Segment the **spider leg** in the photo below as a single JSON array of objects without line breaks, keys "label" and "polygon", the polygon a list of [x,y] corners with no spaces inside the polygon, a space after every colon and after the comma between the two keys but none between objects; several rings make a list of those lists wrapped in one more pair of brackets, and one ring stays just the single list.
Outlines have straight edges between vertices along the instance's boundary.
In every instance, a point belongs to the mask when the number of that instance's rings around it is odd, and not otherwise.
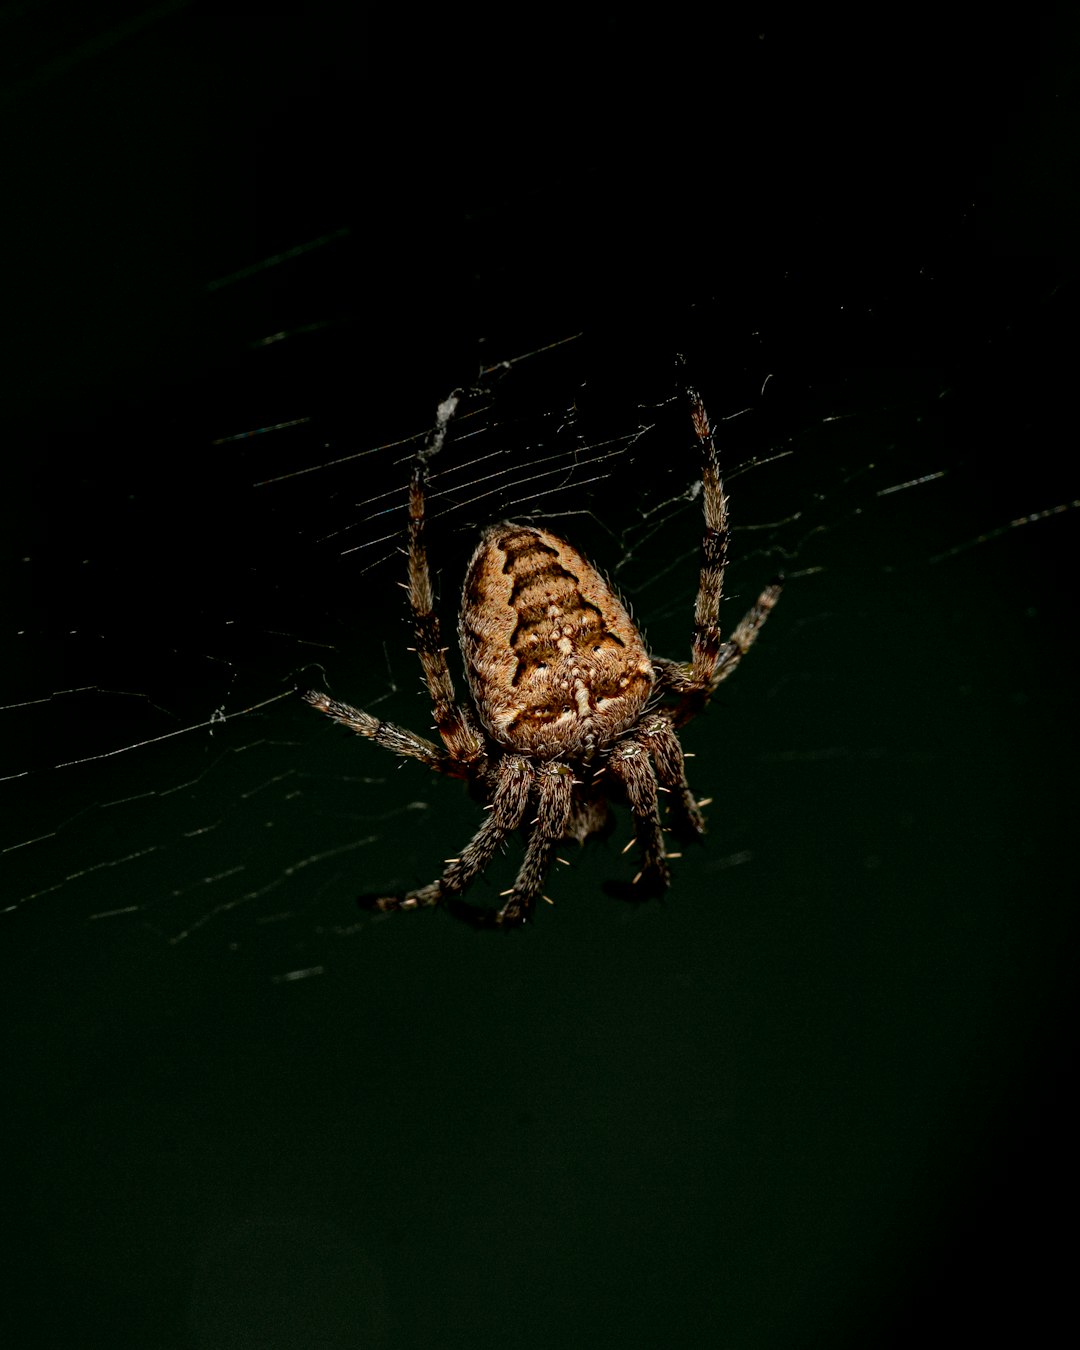
[{"label": "spider leg", "polygon": [[461,764],[440,747],[408,730],[378,719],[347,704],[339,701],[320,691],[309,691],[302,696],[314,707],[350,729],[398,755],[418,759],[431,769],[450,776],[463,777],[466,772]]},{"label": "spider leg", "polygon": [[669,714],[662,712],[645,718],[638,734],[653,759],[659,786],[666,792],[671,832],[680,842],[701,841],[705,832],[704,820],[687,782],[683,752]]},{"label": "spider leg", "polygon": [[721,602],[729,536],[728,502],[720,475],[719,460],[707,412],[699,393],[692,386],[688,391],[692,424],[702,455],[702,492],[705,520],[699,585],[695,606],[692,652],[689,675],[698,686],[707,687],[714,671],[720,647],[719,608]]},{"label": "spider leg", "polygon": [[702,454],[702,493],[705,521],[698,591],[695,603],[691,661],[687,664],[664,660],[654,661],[660,691],[676,694],[680,701],[672,716],[675,727],[683,725],[703,708],[721,680],[730,675],[755,638],[779,597],[781,586],[779,580],[768,585],[726,643],[721,642],[719,622],[729,536],[728,501],[723,487],[714,437],[705,406],[699,392],[691,386],[688,390],[692,426]]},{"label": "spider leg", "polygon": [[460,896],[470,883],[488,867],[500,845],[521,822],[528,804],[534,773],[527,761],[517,756],[505,756],[495,770],[495,787],[492,806],[482,825],[457,858],[449,861],[440,879],[419,889],[397,897],[361,897],[361,906],[380,912],[415,909],[443,905],[453,914],[481,926],[496,918],[496,912],[467,904]]},{"label": "spider leg", "polygon": [[548,761],[540,767],[537,776],[537,812],[528,840],[524,859],[506,904],[491,918],[496,925],[502,927],[519,926],[530,921],[550,867],[556,842],[564,837],[571,818],[573,798],[573,775],[567,766]]},{"label": "spider leg", "polygon": [[608,760],[608,769],[624,786],[634,820],[636,836],[641,853],[641,866],[637,875],[629,885],[617,882],[607,882],[604,889],[620,899],[645,899],[662,894],[669,885],[670,877],[664,846],[658,806],[657,778],[645,747],[639,740],[629,737],[619,743]]},{"label": "spider leg", "polygon": [[457,703],[441,634],[439,620],[434,610],[434,597],[425,545],[427,463],[441,449],[461,395],[455,391],[439,406],[436,424],[414,462],[409,491],[408,589],[416,646],[433,706],[436,726],[447,749],[456,760],[478,772],[484,758],[484,740],[471,710]]},{"label": "spider leg", "polygon": [[730,639],[722,646],[710,683],[710,693],[731,674],[756,639],[761,629],[778,600],[782,590],[782,581],[778,579],[764,588],[753,606],[743,617],[733,631]]},{"label": "spider leg", "polygon": [[680,705],[671,712],[674,726],[682,726],[699,712],[720,683],[731,675],[754,642],[782,593],[782,579],[778,578],[763,589],[754,604],[738,623],[729,639],[720,645],[713,673],[704,687],[697,681],[692,666],[664,658],[652,658],[657,680],[655,688],[659,694],[668,693],[681,697]]}]

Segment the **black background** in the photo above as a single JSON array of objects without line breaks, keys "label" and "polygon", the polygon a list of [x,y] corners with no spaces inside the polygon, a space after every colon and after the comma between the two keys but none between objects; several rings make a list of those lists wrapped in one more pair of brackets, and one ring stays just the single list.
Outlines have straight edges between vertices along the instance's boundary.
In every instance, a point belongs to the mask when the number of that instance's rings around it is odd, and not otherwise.
[{"label": "black background", "polygon": [[[6,995],[11,1344],[122,1346],[536,1344],[827,1346],[1044,1337],[1065,1304],[1066,1261],[1057,1226],[1076,1198],[1062,1087],[1071,1059],[1069,863],[1072,641],[1069,512],[998,535],[1007,522],[1075,500],[1076,33],[1067,8],[1030,8],[1008,23],[908,7],[891,15],[743,10],[716,15],[488,9],[378,21],[333,4],[278,18],[252,7],[54,5],[5,10],[5,714],[6,812]],[[681,350],[717,417],[750,407],[724,444],[738,462],[787,448],[793,457],[738,479],[736,527],[802,513],[807,525],[734,537],[727,624],[780,564],[794,577],[765,637],[695,742],[695,770],[717,798],[707,850],[684,860],[669,903],[625,913],[600,893],[619,848],[585,854],[533,931],[506,942],[460,930],[439,914],[372,923],[351,907],[356,891],[424,882],[476,824],[454,787],[386,767],[289,698],[241,711],[310,682],[424,729],[406,646],[392,549],[342,553],[383,531],[370,506],[404,485],[406,447],[256,491],[252,484],[422,433],[449,388],[475,385],[487,449],[506,427],[517,486],[436,534],[448,612],[474,523],[529,507],[529,458],[570,406],[592,444],[672,397]],[[694,504],[657,536],[635,524],[693,478],[689,446],[645,439],[604,482],[554,501],[598,560],[624,555],[623,584],[665,652],[685,641],[694,567],[662,595],[648,585],[699,527]],[[232,720],[121,754],[222,710]],[[880,489],[941,469],[941,483],[881,497]],[[234,891],[201,883],[234,868],[255,879]],[[320,864],[362,832],[376,848]],[[548,347],[506,374],[479,371]]]}]

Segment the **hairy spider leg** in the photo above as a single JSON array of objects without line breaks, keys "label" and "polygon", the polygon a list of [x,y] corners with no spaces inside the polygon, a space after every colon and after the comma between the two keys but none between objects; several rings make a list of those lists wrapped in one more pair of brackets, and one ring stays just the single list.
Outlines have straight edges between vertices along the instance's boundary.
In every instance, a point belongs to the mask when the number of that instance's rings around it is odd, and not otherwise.
[{"label": "hairy spider leg", "polygon": [[385,897],[361,897],[361,904],[366,908],[381,912],[432,907],[442,904],[457,917],[478,921],[479,915],[495,921],[498,912],[469,905],[459,898],[470,883],[488,867],[496,852],[512,831],[520,825],[526,810],[535,776],[533,768],[523,757],[510,755],[501,759],[495,771],[495,787],[492,806],[479,829],[458,857],[449,861],[440,879],[403,896]]},{"label": "hairy spider leg", "polygon": [[433,706],[436,727],[450,755],[476,773],[482,767],[485,756],[483,737],[471,710],[456,702],[454,688],[441,637],[439,620],[434,608],[434,597],[425,545],[427,463],[441,450],[461,396],[459,391],[450,395],[438,408],[436,424],[414,461],[409,490],[408,590],[417,650]]},{"label": "hairy spider leg", "polygon": [[662,894],[669,885],[670,875],[664,847],[658,804],[657,778],[645,746],[631,734],[617,745],[608,760],[608,770],[624,787],[635,825],[635,832],[640,851],[640,870],[631,883],[607,882],[604,887],[608,893],[624,899],[644,899]]},{"label": "hairy spider leg", "polygon": [[671,832],[681,843],[702,840],[705,832],[704,821],[686,778],[684,757],[681,745],[674,731],[670,717],[667,713],[656,713],[644,719],[640,729],[635,734],[651,755],[659,785],[666,793]]},{"label": "hairy spider leg", "polygon": [[574,791],[574,777],[568,765],[550,761],[537,768],[537,813],[527,841],[525,856],[508,900],[495,919],[499,927],[517,926],[530,921],[550,867],[556,842],[565,837],[571,817]]},{"label": "hairy spider leg", "polygon": [[690,676],[698,686],[707,686],[714,671],[720,647],[719,608],[722,597],[729,535],[728,502],[720,475],[719,460],[707,412],[699,392],[689,388],[691,421],[702,453],[702,491],[706,526],[702,546],[702,561],[695,607]]},{"label": "hairy spider leg", "polygon": [[673,693],[681,700],[671,714],[673,726],[681,726],[702,710],[719,683],[730,675],[751,645],[779,597],[782,583],[778,578],[766,587],[725,644],[721,642],[719,620],[729,539],[728,500],[723,488],[714,436],[702,398],[694,387],[687,388],[692,426],[702,455],[702,492],[705,521],[698,591],[695,604],[691,662],[685,664],[661,658],[654,660],[659,692]]},{"label": "hairy spider leg", "polygon": [[396,754],[419,760],[431,769],[450,776],[464,776],[462,766],[442,748],[406,729],[374,717],[348,704],[335,699],[320,691],[308,691],[303,696],[309,703],[341,724]]},{"label": "hairy spider leg", "polygon": [[[457,859],[450,861],[440,880],[400,897],[374,897],[360,901],[365,907],[380,912],[442,906],[454,917],[481,928],[511,928],[529,922],[548,872],[556,842],[565,835],[571,814],[574,782],[570,767],[551,762],[536,767],[521,756],[507,755],[498,763],[493,805],[482,826]],[[536,797],[537,814],[529,827],[525,856],[505,905],[499,910],[474,905],[463,898],[464,889],[491,863],[495,853],[510,833],[521,824],[530,798]]]},{"label": "hairy spider leg", "polygon": [[404,728],[385,722],[316,690],[303,695],[310,704],[347,727],[399,755],[416,758],[434,770],[453,777],[474,777],[484,769],[485,757],[483,738],[470,708],[457,704],[437,618],[424,541],[427,462],[441,450],[461,394],[455,391],[439,406],[435,425],[414,461],[409,492],[408,592],[417,650],[433,706],[436,724],[446,750]]},{"label": "hairy spider leg", "polygon": [[765,587],[752,607],[743,617],[733,631],[731,637],[721,648],[710,684],[710,693],[733,672],[754,641],[778,600],[782,590],[781,581],[775,581]]}]

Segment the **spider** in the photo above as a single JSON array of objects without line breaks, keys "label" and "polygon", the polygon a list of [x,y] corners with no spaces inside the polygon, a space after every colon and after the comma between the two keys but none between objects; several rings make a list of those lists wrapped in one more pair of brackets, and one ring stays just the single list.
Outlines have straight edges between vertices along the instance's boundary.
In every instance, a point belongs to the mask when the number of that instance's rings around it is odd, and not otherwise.
[{"label": "spider", "polygon": [[[718,619],[728,544],[728,512],[713,435],[701,396],[691,387],[688,392],[692,426],[701,455],[705,529],[689,663],[651,656],[630,615],[610,585],[570,543],[538,526],[505,522],[487,528],[467,566],[458,631],[472,702],[457,702],[434,603],[424,539],[428,463],[441,449],[462,393],[456,392],[440,405],[435,426],[414,459],[409,490],[408,592],[416,643],[442,746],[315,690],[304,695],[315,708],[395,754],[419,760],[436,772],[467,780],[488,811],[479,829],[436,881],[403,895],[361,898],[361,904],[381,912],[439,906],[478,927],[513,928],[531,921],[559,840],[583,841],[610,830],[610,800],[629,804],[641,863],[630,884],[609,883],[604,889],[623,898],[656,898],[670,885],[658,794],[666,796],[670,831],[679,842],[701,839],[705,822],[687,783],[677,730],[701,711],[751,646],[780,595],[781,578],[766,587],[726,641],[721,641]],[[464,899],[466,889],[519,826],[526,832],[525,855],[515,881],[499,909],[477,906]]]}]

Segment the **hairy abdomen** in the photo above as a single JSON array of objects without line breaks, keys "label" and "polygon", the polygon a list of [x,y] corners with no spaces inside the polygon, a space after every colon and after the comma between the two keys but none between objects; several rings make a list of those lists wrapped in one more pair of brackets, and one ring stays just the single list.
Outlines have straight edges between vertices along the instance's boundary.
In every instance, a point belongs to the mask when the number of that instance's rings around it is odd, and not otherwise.
[{"label": "hairy abdomen", "polygon": [[576,549],[546,530],[504,523],[487,530],[471,561],[466,576],[460,624],[460,638],[471,691],[483,722],[496,743],[539,758],[585,757],[635,722],[652,690],[653,670],[646,649],[627,611],[607,583]]}]

